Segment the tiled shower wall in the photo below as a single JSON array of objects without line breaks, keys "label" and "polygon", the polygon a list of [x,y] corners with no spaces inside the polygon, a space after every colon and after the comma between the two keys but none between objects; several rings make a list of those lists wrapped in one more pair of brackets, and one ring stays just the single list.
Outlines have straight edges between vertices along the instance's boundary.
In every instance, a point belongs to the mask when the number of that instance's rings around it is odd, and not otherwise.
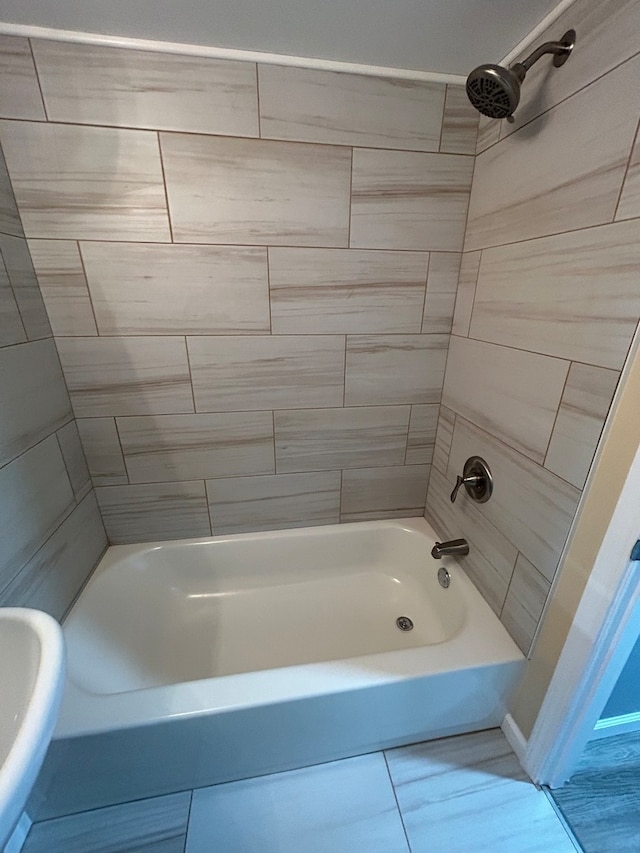
[{"label": "tiled shower wall", "polygon": [[473,171],[477,121],[460,87],[44,41],[4,38],[0,41],[7,86],[0,101],[0,138],[53,329],[80,434],[111,543],[393,516],[423,515]]},{"label": "tiled shower wall", "polygon": [[[640,109],[640,4],[635,0],[577,0],[540,40],[557,38],[571,26],[578,31],[577,47],[566,65],[557,71],[544,59],[528,74],[515,124],[482,120],[443,398],[426,511],[444,535],[468,537],[472,549],[464,565],[525,653],[534,635],[640,313],[640,143],[637,132]],[[475,453],[487,459],[495,477],[495,494],[487,504],[477,505],[461,494],[453,507],[447,498],[466,458]]]},{"label": "tiled shower wall", "polygon": [[0,606],[32,606],[61,618],[104,550],[106,539],[47,316],[29,254],[0,149]]}]

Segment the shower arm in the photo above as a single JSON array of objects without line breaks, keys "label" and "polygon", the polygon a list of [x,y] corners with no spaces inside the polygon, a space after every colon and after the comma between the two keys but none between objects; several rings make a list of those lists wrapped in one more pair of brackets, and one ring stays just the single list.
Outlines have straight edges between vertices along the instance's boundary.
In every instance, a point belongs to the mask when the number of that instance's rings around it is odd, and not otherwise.
[{"label": "shower arm", "polygon": [[560,41],[550,41],[541,45],[525,59],[521,63],[517,63],[510,69],[517,73],[519,68],[523,69],[525,73],[545,54],[552,54],[559,57],[567,58],[572,49],[573,44]]}]

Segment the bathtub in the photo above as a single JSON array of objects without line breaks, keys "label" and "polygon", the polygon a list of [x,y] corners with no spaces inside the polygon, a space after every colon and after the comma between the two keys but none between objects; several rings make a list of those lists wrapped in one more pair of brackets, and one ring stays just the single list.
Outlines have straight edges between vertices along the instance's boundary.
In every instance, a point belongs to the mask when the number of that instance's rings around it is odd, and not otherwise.
[{"label": "bathtub", "polygon": [[[40,820],[111,803],[285,770],[399,745],[498,725],[525,660],[496,617],[452,558],[436,561],[429,555],[436,535],[424,519],[407,519],[110,547],[64,623],[68,676],[57,728],[29,811]],[[437,581],[441,565],[450,573],[448,589]]]}]

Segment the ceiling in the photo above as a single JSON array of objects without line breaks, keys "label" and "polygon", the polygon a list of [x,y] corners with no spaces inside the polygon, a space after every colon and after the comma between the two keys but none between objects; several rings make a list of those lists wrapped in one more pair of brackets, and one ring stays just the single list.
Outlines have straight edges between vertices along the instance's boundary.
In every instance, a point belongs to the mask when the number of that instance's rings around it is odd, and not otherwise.
[{"label": "ceiling", "polygon": [[0,16],[5,23],[31,25],[112,35],[259,51],[398,68],[465,75],[480,62],[499,61],[557,4],[557,0],[53,0],[2,0]]}]

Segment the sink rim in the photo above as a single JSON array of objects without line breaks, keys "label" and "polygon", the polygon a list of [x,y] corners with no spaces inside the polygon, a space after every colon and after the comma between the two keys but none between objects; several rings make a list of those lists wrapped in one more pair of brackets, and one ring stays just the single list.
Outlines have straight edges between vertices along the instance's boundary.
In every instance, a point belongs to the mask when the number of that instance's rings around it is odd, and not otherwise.
[{"label": "sink rim", "polygon": [[29,626],[38,640],[40,656],[35,679],[26,710],[12,745],[0,769],[0,846],[4,843],[19,817],[45,756],[55,725],[64,687],[65,659],[64,641],[61,627],[57,621],[47,613],[30,608],[12,607],[0,607],[0,625],[7,619]]}]

